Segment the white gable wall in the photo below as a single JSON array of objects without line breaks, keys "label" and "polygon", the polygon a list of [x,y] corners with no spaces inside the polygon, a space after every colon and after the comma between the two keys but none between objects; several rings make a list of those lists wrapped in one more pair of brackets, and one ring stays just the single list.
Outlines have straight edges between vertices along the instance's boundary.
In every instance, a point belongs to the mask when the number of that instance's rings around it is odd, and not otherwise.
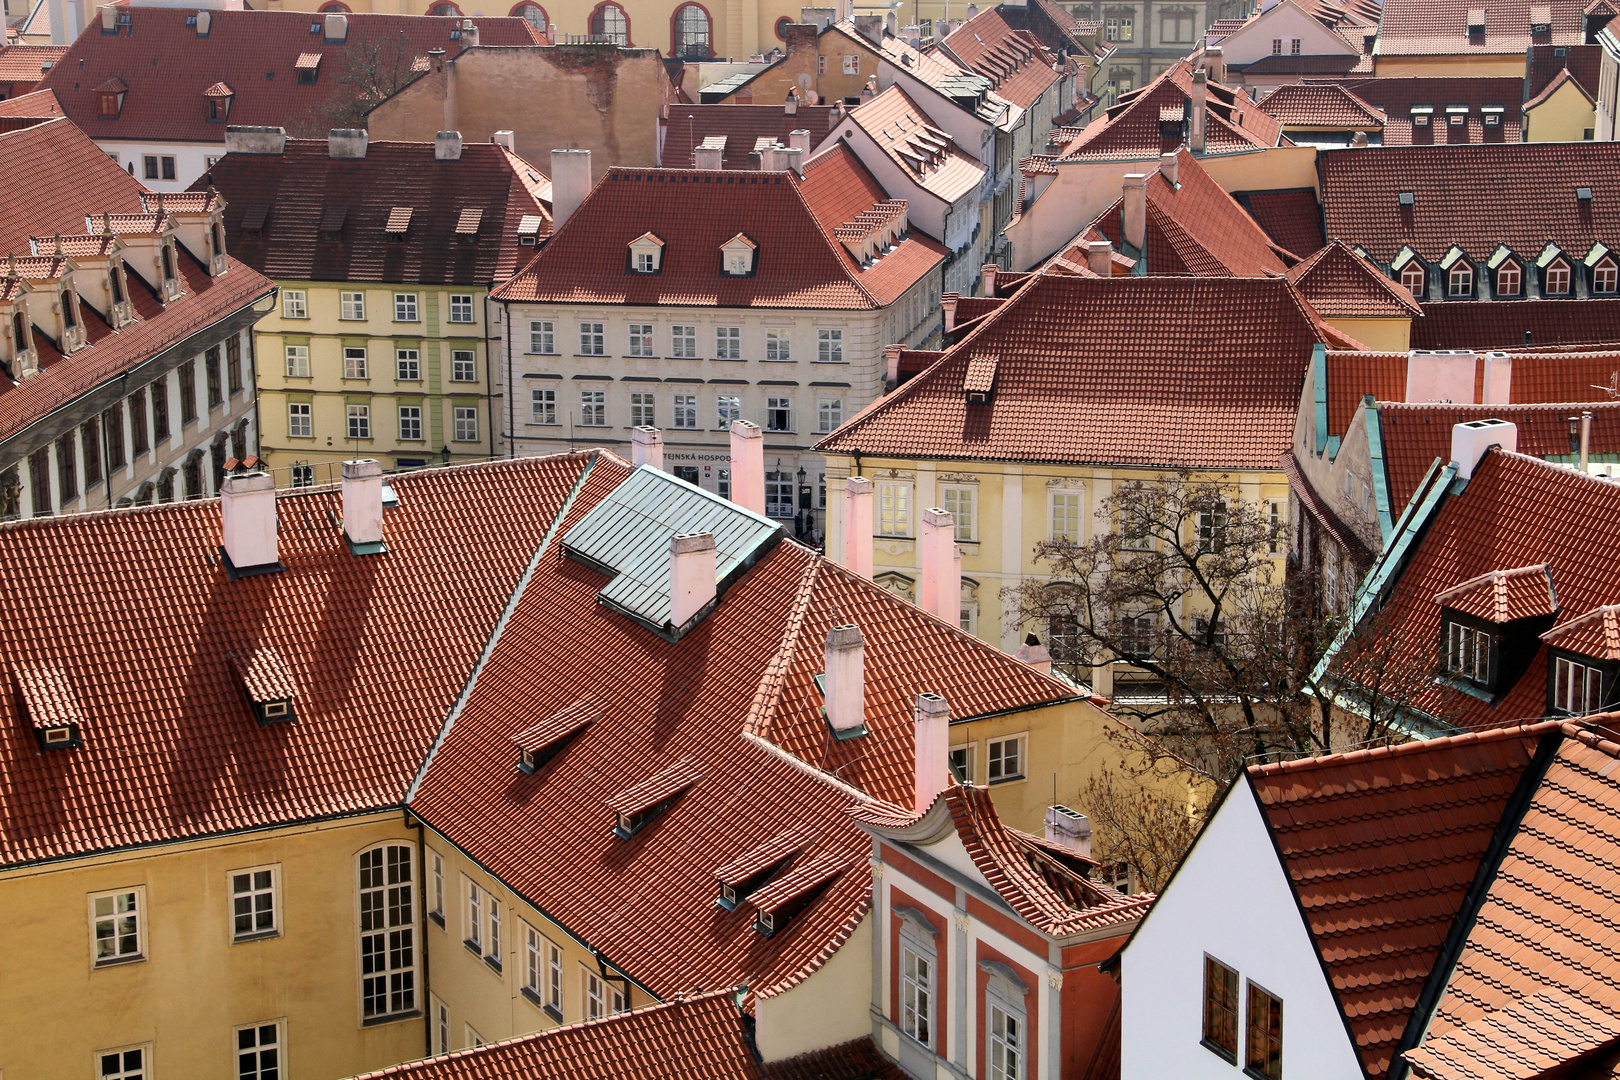
[{"label": "white gable wall", "polygon": [[[1240,1001],[1245,1009],[1247,981],[1252,980],[1283,1001],[1283,1075],[1318,1080],[1362,1080],[1361,1068],[1247,780],[1241,777],[1138,931],[1122,958],[1122,1080],[1242,1080],[1243,1046],[1235,1066],[1202,1045],[1203,963],[1206,953],[1239,972]],[[1247,1016],[1240,1013],[1239,1043]]]},{"label": "white gable wall", "polygon": [[1220,42],[1225,63],[1229,66],[1251,64],[1271,54],[1273,41],[1281,38],[1284,56],[1290,54],[1292,39],[1301,39],[1301,55],[1310,56],[1355,55],[1355,50],[1346,39],[1329,29],[1289,0],[1285,0]]}]

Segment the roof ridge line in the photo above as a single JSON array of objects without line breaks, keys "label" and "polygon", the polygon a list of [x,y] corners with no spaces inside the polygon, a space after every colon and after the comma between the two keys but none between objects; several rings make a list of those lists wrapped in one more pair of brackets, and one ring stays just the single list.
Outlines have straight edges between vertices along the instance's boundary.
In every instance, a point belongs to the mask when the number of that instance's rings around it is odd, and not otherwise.
[{"label": "roof ridge line", "polygon": [[[845,260],[848,254],[841,243],[827,230],[806,199],[802,190],[803,176],[789,169],[789,186],[803,211],[807,215],[845,275],[872,307],[880,310],[884,307],[857,274],[851,272]],[[888,195],[888,188],[878,181],[878,185]]]},{"label": "roof ridge line", "polygon": [[779,648],[762,673],[742,729],[745,734],[754,734],[768,741],[772,718],[780,698],[782,685],[795,657],[799,638],[820,573],[822,558],[814,555],[801,574],[793,605],[788,615]]},{"label": "roof ridge line", "polygon": [[1267,763],[1251,767],[1248,771],[1253,776],[1269,776],[1308,770],[1313,768],[1337,766],[1349,761],[1362,761],[1420,753],[1448,746],[1477,741],[1495,741],[1545,732],[1563,725],[1562,720],[1532,720],[1476,731],[1468,731],[1453,735],[1355,751]]}]

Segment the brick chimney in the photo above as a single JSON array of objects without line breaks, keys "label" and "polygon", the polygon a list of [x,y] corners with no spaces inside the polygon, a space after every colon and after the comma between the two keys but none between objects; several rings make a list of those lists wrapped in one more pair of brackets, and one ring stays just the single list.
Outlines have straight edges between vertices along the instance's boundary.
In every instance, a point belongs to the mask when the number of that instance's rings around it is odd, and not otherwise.
[{"label": "brick chimney", "polygon": [[663,443],[661,431],[655,427],[643,425],[633,428],[631,432],[631,461],[634,466],[648,465],[656,469],[663,469]]},{"label": "brick chimney", "polygon": [[824,657],[823,691],[825,714],[836,738],[843,739],[864,735],[864,643],[858,625],[847,624],[832,626],[826,639]]},{"label": "brick chimney", "polygon": [[344,129],[334,128],[329,131],[329,158],[354,160],[365,159],[370,138],[367,129]]},{"label": "brick chimney", "polygon": [[435,137],[435,160],[442,161],[459,161],[462,155],[463,141],[460,131],[438,131]]},{"label": "brick chimney", "polygon": [[871,581],[874,571],[873,523],[874,519],[874,484],[869,478],[849,477],[845,483],[843,523],[844,527],[844,543],[843,564],[855,573]]},{"label": "brick chimney", "polygon": [[1474,402],[1474,391],[1477,357],[1474,352],[1463,350],[1441,351],[1412,350],[1408,354],[1406,401],[1410,403],[1445,403],[1470,404]]},{"label": "brick chimney", "polygon": [[1190,102],[1189,147],[1196,154],[1203,154],[1206,146],[1207,98],[1207,72],[1201,68],[1193,72]]},{"label": "brick chimney", "polygon": [[926,811],[951,784],[949,765],[949,727],[950,713],[947,699],[925,691],[917,696],[914,717],[915,787],[915,810],[919,813]]},{"label": "brick chimney", "polygon": [[341,468],[341,489],[343,532],[352,547],[381,544],[383,540],[383,474],[380,462],[374,459],[360,459],[343,462]]},{"label": "brick chimney", "polygon": [[1481,404],[1496,405],[1508,405],[1510,400],[1512,369],[1512,355],[1504,352],[1488,352],[1483,356],[1484,366],[1483,389]]},{"label": "brick chimney", "polygon": [[1014,654],[1016,659],[1044,674],[1050,675],[1052,670],[1052,660],[1049,650],[1041,642],[1036,633],[1030,632]]},{"label": "brick chimney", "polygon": [[553,220],[555,229],[560,229],[592,189],[590,150],[554,149],[551,153],[551,174],[553,197]]},{"label": "brick chimney", "polygon": [[275,485],[269,474],[258,471],[230,475],[225,478],[221,493],[221,506],[223,545],[229,568],[237,572],[271,567],[279,564]]},{"label": "brick chimney", "polygon": [[763,432],[759,426],[747,420],[735,420],[730,426],[730,480],[731,500],[738,505],[761,515],[765,514]]},{"label": "brick chimney", "polygon": [[1458,477],[1465,480],[1470,479],[1488,449],[1492,446],[1499,446],[1508,452],[1516,452],[1517,429],[1514,423],[1497,419],[1487,419],[1453,425],[1451,445],[1451,464],[1456,467]]},{"label": "brick chimney", "polygon": [[1124,175],[1122,193],[1122,231],[1124,243],[1140,254],[1145,244],[1146,212],[1146,174],[1133,173]]},{"label": "brick chimney", "polygon": [[1159,171],[1172,187],[1178,187],[1179,156],[1175,151],[1161,155]]},{"label": "brick chimney", "polygon": [[1087,250],[1087,267],[1093,273],[1101,277],[1112,277],[1113,244],[1106,240],[1088,242]]},{"label": "brick chimney", "polygon": [[717,559],[715,537],[709,533],[683,533],[674,535],[670,542],[670,624],[678,633],[715,602],[717,591]]},{"label": "brick chimney", "polygon": [[941,619],[955,623],[960,601],[960,579],[952,580],[953,574],[959,574],[960,565],[956,560],[953,514],[939,508],[924,509],[921,518],[921,530],[918,543],[921,567],[918,588],[918,604],[926,611]]},{"label": "brick chimney", "polygon": [[1091,826],[1087,816],[1062,805],[1055,805],[1048,808],[1044,820],[1045,838],[1048,842],[1066,849],[1084,858],[1091,859]]}]

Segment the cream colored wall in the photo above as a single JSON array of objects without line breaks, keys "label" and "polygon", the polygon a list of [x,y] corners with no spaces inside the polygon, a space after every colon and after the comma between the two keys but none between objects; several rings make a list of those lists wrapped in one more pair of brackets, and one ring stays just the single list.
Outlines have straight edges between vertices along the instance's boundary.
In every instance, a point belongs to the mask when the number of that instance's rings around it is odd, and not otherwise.
[{"label": "cream colored wall", "polygon": [[1573,82],[1567,82],[1534,109],[1525,112],[1524,121],[1527,142],[1569,142],[1586,140],[1588,131],[1596,131],[1596,109],[1594,104]]},{"label": "cream colored wall", "polygon": [[1323,318],[1330,325],[1374,350],[1404,352],[1410,348],[1411,319],[1357,318],[1333,316]]},{"label": "cream colored wall", "polygon": [[1199,159],[1199,163],[1223,189],[1229,192],[1283,190],[1310,188],[1320,193],[1316,165],[1316,148],[1312,146],[1283,146],[1243,153]]},{"label": "cream colored wall", "polygon": [[[288,1073],[304,1080],[344,1077],[419,1056],[424,1046],[421,1016],[366,1028],[361,1017],[357,911],[357,857],[362,850],[387,839],[417,844],[396,812],[330,823],[151,848],[0,873],[0,891],[11,914],[0,942],[0,1071],[32,1080],[83,1080],[92,1076],[95,1051],[150,1043],[152,1076],[168,1078],[234,1076],[237,1026],[282,1020]],[[144,888],[145,960],[93,968],[89,895],[133,887]],[[267,864],[279,867],[282,922],[278,936],[232,944],[229,872]]]},{"label": "cream colored wall", "polygon": [[[658,164],[659,115],[663,101],[663,62],[651,47],[630,51],[598,46],[559,46],[555,48],[478,48],[462,54],[439,73],[427,73],[368,113],[367,124],[372,139],[432,141],[439,130],[459,130],[466,140],[487,141],[496,130],[514,131],[516,154],[547,172],[552,149],[569,148],[591,150],[593,177],[599,179],[611,165],[652,166]],[[445,104],[453,82],[452,105]],[[667,54],[667,40],[656,46]],[[535,102],[546,102],[546,108],[530,107]]]},{"label": "cream colored wall", "polygon": [[1525,70],[1524,54],[1499,55],[1384,56],[1374,53],[1374,75],[1379,78],[1398,77],[1502,77],[1523,78]]},{"label": "cream colored wall", "polygon": [[785,992],[755,999],[756,1043],[765,1062],[770,1063],[868,1036],[871,1029],[870,1006],[871,985],[872,919],[868,912],[850,936],[821,968]]},{"label": "cream colored wall", "polygon": [[[336,463],[358,456],[377,457],[390,470],[398,457],[443,462],[442,448],[449,445],[452,460],[484,459],[490,455],[489,380],[485,288],[476,286],[439,287],[282,281],[283,296],[274,312],[255,327],[261,415],[261,452],[281,487],[289,486],[294,463],[314,464],[316,484],[337,480]],[[371,439],[353,442],[347,438],[347,407],[350,403],[370,405]],[[422,441],[403,441],[399,437],[398,407],[415,403],[422,408]],[[368,379],[343,378],[345,344],[364,344],[368,354]],[[288,404],[311,403],[313,438],[294,438],[289,435]],[[304,344],[310,348],[310,378],[288,377],[285,357],[287,344]],[[455,440],[454,407],[476,407],[479,420],[476,440]],[[396,349],[402,346],[418,349],[421,381],[397,380]],[[365,321],[341,321],[339,292],[358,291],[365,293]],[[416,293],[420,322],[398,323],[393,321],[395,291]],[[475,382],[453,382],[452,353],[471,349],[475,356]],[[449,323],[450,294],[473,296],[473,323]],[[285,318],[285,291],[304,290],[309,318]]]},{"label": "cream colored wall", "polygon": [[[1124,175],[1151,172],[1157,165],[1157,159],[1135,161],[1080,161],[1059,163],[1057,175],[1039,196],[1008,224],[1003,231],[1012,247],[1010,269],[1016,271],[1028,270],[1051,256],[1069,242],[1099,214],[1121,196]],[[985,228],[990,227],[987,214]]]}]

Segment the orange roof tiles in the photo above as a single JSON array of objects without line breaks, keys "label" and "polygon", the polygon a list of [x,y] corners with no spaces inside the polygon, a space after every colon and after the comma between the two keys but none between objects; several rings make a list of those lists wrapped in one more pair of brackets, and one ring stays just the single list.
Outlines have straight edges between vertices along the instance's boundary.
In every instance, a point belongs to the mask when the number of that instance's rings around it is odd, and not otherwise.
[{"label": "orange roof tiles", "polygon": [[1599,83],[1602,52],[1602,46],[1598,44],[1555,46],[1548,44],[1539,44],[1531,46],[1526,81],[1526,93],[1529,100],[1534,101],[1542,97],[1555,78],[1567,71],[1589,98],[1595,97]]},{"label": "orange roof tiles", "polygon": [[602,719],[605,712],[600,703],[588,695],[560,709],[541,723],[525,729],[514,735],[513,740],[521,750],[531,753],[536,753],[553,746],[587,726]]},{"label": "orange roof tiles", "polygon": [[1605,605],[1556,625],[1541,635],[1542,640],[1558,648],[1606,661],[1620,660],[1620,605]]},{"label": "orange roof tiles", "polygon": [[1315,193],[1311,188],[1294,190],[1239,192],[1233,196],[1256,220],[1272,241],[1284,249],[1302,257],[1323,248],[1325,244],[1320,211]]},{"label": "orange roof tiles", "polygon": [[978,160],[958,146],[948,133],[933,126],[929,117],[897,83],[850,112],[849,118],[871,137],[873,141],[914,183],[948,202],[953,202],[978,187],[986,169]]},{"label": "orange roof tiles", "polygon": [[722,168],[734,170],[758,169],[755,146],[761,138],[769,138],[786,147],[792,131],[808,130],[812,149],[819,146],[831,128],[835,108],[830,105],[810,105],[800,102],[794,114],[787,114],[782,104],[687,104],[670,106],[665,138],[663,162],[670,168],[695,168],[694,150],[709,138],[718,137],[725,139]]},{"label": "orange roof tiles", "polygon": [[1335,241],[1289,270],[1287,275],[1316,310],[1327,316],[1389,318],[1420,318],[1423,312],[1409,291],[1393,282],[1380,270],[1341,241]]},{"label": "orange roof tiles", "polygon": [[1504,623],[1524,618],[1554,615],[1559,607],[1550,566],[1544,564],[1494,571],[1478,576],[1435,595],[1435,602],[1447,608],[1495,623]]},{"label": "orange roof tiles", "polygon": [[[1510,77],[1441,77],[1373,78],[1342,82],[1343,90],[1383,112],[1382,146],[1461,143],[1519,143],[1521,139],[1521,111],[1522,79]],[[1432,123],[1418,128],[1412,124],[1413,106],[1428,106],[1434,108]],[[1460,127],[1447,123],[1447,107],[1467,106],[1466,121]],[[1501,109],[1499,124],[1485,126],[1482,110],[1488,106]]]},{"label": "orange roof tiles", "polygon": [[1384,114],[1340,85],[1298,83],[1277,87],[1261,101],[1260,108],[1287,128],[1348,128],[1370,131],[1382,131],[1385,119]]},{"label": "orange roof tiles", "polygon": [[1032,32],[1012,27],[997,8],[991,7],[978,12],[938,43],[938,48],[987,79],[996,93],[1022,109],[1029,109],[1062,76],[1052,68],[1057,59]]},{"label": "orange roof tiles", "polygon": [[[0,102],[0,119],[9,121],[15,119],[58,117],[64,115],[54,93],[47,90],[11,97]],[[0,127],[0,130],[9,130],[28,125],[16,124],[12,128]]]},{"label": "orange roof tiles", "polygon": [[67,46],[14,44],[0,47],[0,84],[11,84],[11,91],[8,96],[29,92],[53,66],[61,61],[69,51]]},{"label": "orange roof tiles", "polygon": [[[1439,0],[1385,0],[1377,48],[1379,56],[1458,56],[1476,54],[1498,54],[1525,55],[1534,41],[1560,45],[1576,45],[1584,42],[1582,14],[1585,0],[1555,0],[1545,5],[1534,5],[1528,0],[1494,0],[1486,7],[1478,9]],[[1532,7],[1546,6],[1551,23],[1551,35],[1532,37]],[[1477,11],[1483,11],[1484,34],[1470,34]]]},{"label": "orange roof tiles", "polygon": [[[1192,64],[1180,59],[1150,84],[1121,98],[1106,114],[1086,127],[1078,139],[1068,145],[1061,157],[1068,160],[1155,157],[1184,143],[1180,134],[1168,139],[1161,135],[1160,108],[1185,108],[1192,85]],[[1282,125],[1252,102],[1244,91],[1209,82],[1207,86],[1206,148],[1208,153],[1219,154],[1277,146]]]}]

